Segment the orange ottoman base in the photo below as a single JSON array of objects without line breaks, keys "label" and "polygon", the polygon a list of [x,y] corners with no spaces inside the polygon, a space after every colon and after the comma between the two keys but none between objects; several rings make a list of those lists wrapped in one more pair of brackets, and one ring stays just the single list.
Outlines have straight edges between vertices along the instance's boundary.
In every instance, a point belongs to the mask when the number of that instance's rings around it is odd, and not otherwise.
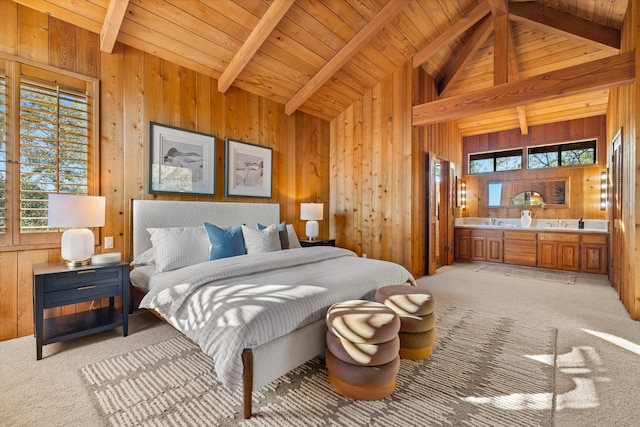
[{"label": "orange ottoman base", "polygon": [[388,383],[383,385],[372,387],[366,387],[350,385],[340,380],[329,372],[328,377],[333,390],[345,397],[356,400],[378,400],[386,398],[395,391],[396,384],[396,380],[395,378]]}]

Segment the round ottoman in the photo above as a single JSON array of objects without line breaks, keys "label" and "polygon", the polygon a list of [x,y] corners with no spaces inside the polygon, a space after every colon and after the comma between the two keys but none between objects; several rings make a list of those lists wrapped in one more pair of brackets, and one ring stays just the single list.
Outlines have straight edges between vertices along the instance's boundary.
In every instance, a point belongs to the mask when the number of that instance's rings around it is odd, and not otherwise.
[{"label": "round ottoman", "polygon": [[436,300],[430,292],[422,288],[406,285],[392,285],[378,289],[375,295],[375,300],[393,310],[399,317],[401,323],[399,336],[400,340],[400,347],[399,354],[402,359],[421,360],[431,356],[436,336],[435,326],[436,322]]},{"label": "round ottoman", "polygon": [[400,319],[393,310],[378,302],[362,300],[351,300],[335,304],[328,309],[326,319],[328,329],[326,335],[327,348],[326,361],[330,384],[335,391],[343,396],[357,400],[378,400],[387,397],[395,390],[396,378],[400,366],[399,358],[400,339],[398,334],[400,330]]}]

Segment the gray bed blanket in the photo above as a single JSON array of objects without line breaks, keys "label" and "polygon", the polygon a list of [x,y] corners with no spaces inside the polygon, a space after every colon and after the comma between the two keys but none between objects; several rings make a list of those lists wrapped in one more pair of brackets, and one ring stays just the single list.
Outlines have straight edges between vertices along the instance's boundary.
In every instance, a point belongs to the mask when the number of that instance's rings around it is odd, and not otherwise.
[{"label": "gray bed blanket", "polygon": [[352,251],[330,247],[312,247],[233,257],[210,261],[155,275],[150,278],[150,290],[141,302],[141,307],[152,309],[200,346],[213,360],[218,377],[229,391],[235,392],[241,381],[242,369],[241,352],[246,348],[254,348],[324,318],[327,309],[334,303],[354,299],[371,299],[376,289],[387,285],[409,283],[415,285],[415,280],[405,268],[395,263],[358,257]]}]

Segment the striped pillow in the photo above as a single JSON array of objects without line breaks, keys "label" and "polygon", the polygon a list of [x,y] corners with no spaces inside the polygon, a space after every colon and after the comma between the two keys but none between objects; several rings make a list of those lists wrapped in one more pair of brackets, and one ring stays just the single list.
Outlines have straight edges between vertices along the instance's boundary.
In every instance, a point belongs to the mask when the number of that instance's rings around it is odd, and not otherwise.
[{"label": "striped pillow", "polygon": [[155,228],[148,228],[147,230],[151,235],[151,241],[153,246],[156,269],[156,273],[174,270],[180,268],[206,261],[209,259],[209,240],[206,231],[203,226],[193,227]]}]

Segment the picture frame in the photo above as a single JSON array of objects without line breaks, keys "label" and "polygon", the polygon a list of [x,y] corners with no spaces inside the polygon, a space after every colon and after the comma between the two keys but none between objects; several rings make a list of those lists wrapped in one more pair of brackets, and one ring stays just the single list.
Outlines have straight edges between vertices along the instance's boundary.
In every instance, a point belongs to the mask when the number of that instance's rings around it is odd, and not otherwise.
[{"label": "picture frame", "polygon": [[149,170],[149,193],[158,193],[206,195],[215,195],[216,157],[216,136],[188,130],[153,122],[149,122],[150,163]]},{"label": "picture frame", "polygon": [[229,138],[225,138],[225,196],[232,196],[272,198],[273,152],[271,148]]}]

